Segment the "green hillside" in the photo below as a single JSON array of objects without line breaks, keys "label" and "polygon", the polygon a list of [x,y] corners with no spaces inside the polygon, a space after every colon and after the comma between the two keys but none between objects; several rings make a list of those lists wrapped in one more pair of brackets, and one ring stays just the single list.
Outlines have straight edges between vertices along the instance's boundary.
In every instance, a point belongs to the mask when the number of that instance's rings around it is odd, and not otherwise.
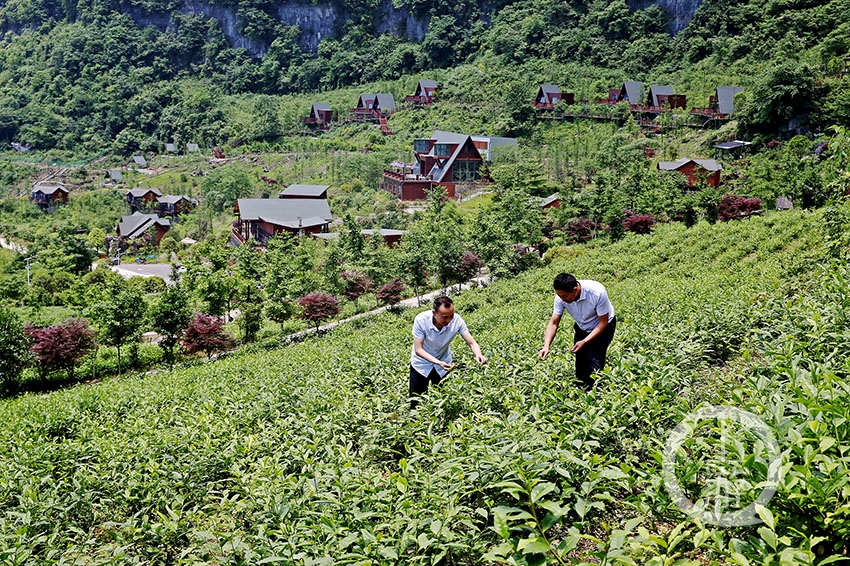
[{"label": "green hillside", "polygon": [[[503,560],[513,564],[816,564],[819,557],[845,554],[848,526],[845,486],[848,464],[847,341],[848,275],[846,264],[830,261],[829,254],[846,252],[846,241],[835,240],[843,218],[835,209],[815,213],[795,211],[715,225],[660,224],[653,235],[554,250],[550,266],[461,295],[456,304],[491,362],[480,369],[456,343],[461,367],[411,415],[405,396],[412,310],[338,327],[322,337],[272,351],[248,351],[204,366],[121,379],[0,402],[0,562],[11,564],[85,563],[348,564],[480,564]],[[760,525],[724,529],[686,518],[665,491],[661,473],[662,449],[671,429],[688,413],[709,404],[735,406],[758,415],[776,436],[782,457],[778,488]],[[576,390],[564,331],[546,363],[535,359],[552,302],[551,277],[562,269],[606,283],[620,319],[608,369],[591,392]],[[727,473],[741,501],[750,502],[770,473],[764,447],[741,431],[711,420],[676,455],[682,485],[692,497],[714,497],[704,479]],[[711,467],[724,454],[725,473]]]}]

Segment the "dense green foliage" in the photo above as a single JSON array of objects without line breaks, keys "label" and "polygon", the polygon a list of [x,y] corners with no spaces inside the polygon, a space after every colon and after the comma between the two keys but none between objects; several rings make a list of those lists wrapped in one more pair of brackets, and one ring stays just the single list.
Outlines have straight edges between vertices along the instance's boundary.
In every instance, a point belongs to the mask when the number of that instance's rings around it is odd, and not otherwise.
[{"label": "dense green foliage", "polygon": [[[208,561],[224,564],[280,560],[291,563],[475,563],[514,556],[514,563],[539,563],[558,554],[562,563],[750,563],[814,564],[816,553],[838,554],[848,534],[841,487],[847,472],[846,335],[849,281],[846,265],[828,261],[818,213],[790,212],[711,226],[660,225],[651,236],[628,235],[616,244],[561,248],[551,251],[552,266],[463,295],[455,302],[491,362],[481,369],[463,348],[456,349],[461,367],[412,414],[406,409],[406,366],[412,310],[335,328],[324,337],[274,351],[245,353],[198,368],[114,380],[40,397],[28,396],[0,403],[0,537],[3,560],[16,563],[147,561],[177,563]],[[672,426],[703,403],[732,404],[756,413],[776,433],[783,458],[780,487],[761,526],[721,529],[690,521],[673,505],[661,482],[660,451]],[[550,360],[540,363],[535,356],[551,306],[551,276],[564,269],[606,282],[620,320],[609,367],[591,393],[574,389],[567,336],[558,338]],[[765,474],[758,450],[740,463],[738,480],[753,487]]]}]

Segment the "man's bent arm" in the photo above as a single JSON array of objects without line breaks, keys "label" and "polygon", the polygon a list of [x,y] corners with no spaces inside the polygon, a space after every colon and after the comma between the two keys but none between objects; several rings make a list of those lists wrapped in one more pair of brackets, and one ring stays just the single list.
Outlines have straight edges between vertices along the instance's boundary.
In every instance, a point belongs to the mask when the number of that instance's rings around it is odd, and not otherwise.
[{"label": "man's bent arm", "polygon": [[486,364],[487,359],[482,353],[480,347],[477,342],[471,334],[471,333],[460,334],[464,340],[469,346],[475,356],[477,362],[481,364]]},{"label": "man's bent arm", "polygon": [[424,348],[424,338],[414,338],[414,351],[416,355],[447,370],[452,368],[452,365],[442,361],[429,353]]},{"label": "man's bent arm", "polygon": [[609,315],[607,313],[598,317],[598,323],[586,338],[576,343],[571,349],[572,352],[576,352],[582,348],[587,343],[593,340],[603,332],[607,328]]},{"label": "man's bent arm", "polygon": [[549,352],[550,347],[557,333],[562,315],[553,315],[546,328],[544,336],[544,343],[543,348],[539,351],[538,355],[540,359],[545,359]]}]

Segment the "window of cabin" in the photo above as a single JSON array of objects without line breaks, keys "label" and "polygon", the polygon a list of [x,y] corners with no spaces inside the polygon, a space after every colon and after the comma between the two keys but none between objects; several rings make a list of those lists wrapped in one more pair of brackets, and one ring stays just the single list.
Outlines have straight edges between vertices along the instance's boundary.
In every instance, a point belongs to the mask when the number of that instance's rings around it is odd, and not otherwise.
[{"label": "window of cabin", "polygon": [[443,143],[437,143],[434,147],[434,155],[441,157],[446,157],[450,156],[450,148],[449,144]]},{"label": "window of cabin", "polygon": [[455,161],[452,168],[452,176],[454,182],[474,182],[480,180],[480,167],[481,163],[478,161]]},{"label": "window of cabin", "polygon": [[429,141],[431,140],[425,139],[414,139],[414,152],[421,153],[427,153],[429,149]]}]

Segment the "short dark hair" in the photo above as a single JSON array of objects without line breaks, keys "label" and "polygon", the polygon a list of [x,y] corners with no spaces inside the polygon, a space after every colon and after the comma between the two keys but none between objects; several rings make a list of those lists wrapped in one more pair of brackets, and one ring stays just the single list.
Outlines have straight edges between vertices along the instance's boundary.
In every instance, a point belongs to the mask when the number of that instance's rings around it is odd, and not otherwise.
[{"label": "short dark hair", "polygon": [[433,309],[435,312],[439,310],[440,307],[449,307],[453,305],[451,298],[447,296],[440,296],[435,299],[433,303]]},{"label": "short dark hair", "polygon": [[554,279],[553,286],[555,290],[561,290],[571,292],[578,286],[578,281],[573,275],[565,273],[559,273]]}]

